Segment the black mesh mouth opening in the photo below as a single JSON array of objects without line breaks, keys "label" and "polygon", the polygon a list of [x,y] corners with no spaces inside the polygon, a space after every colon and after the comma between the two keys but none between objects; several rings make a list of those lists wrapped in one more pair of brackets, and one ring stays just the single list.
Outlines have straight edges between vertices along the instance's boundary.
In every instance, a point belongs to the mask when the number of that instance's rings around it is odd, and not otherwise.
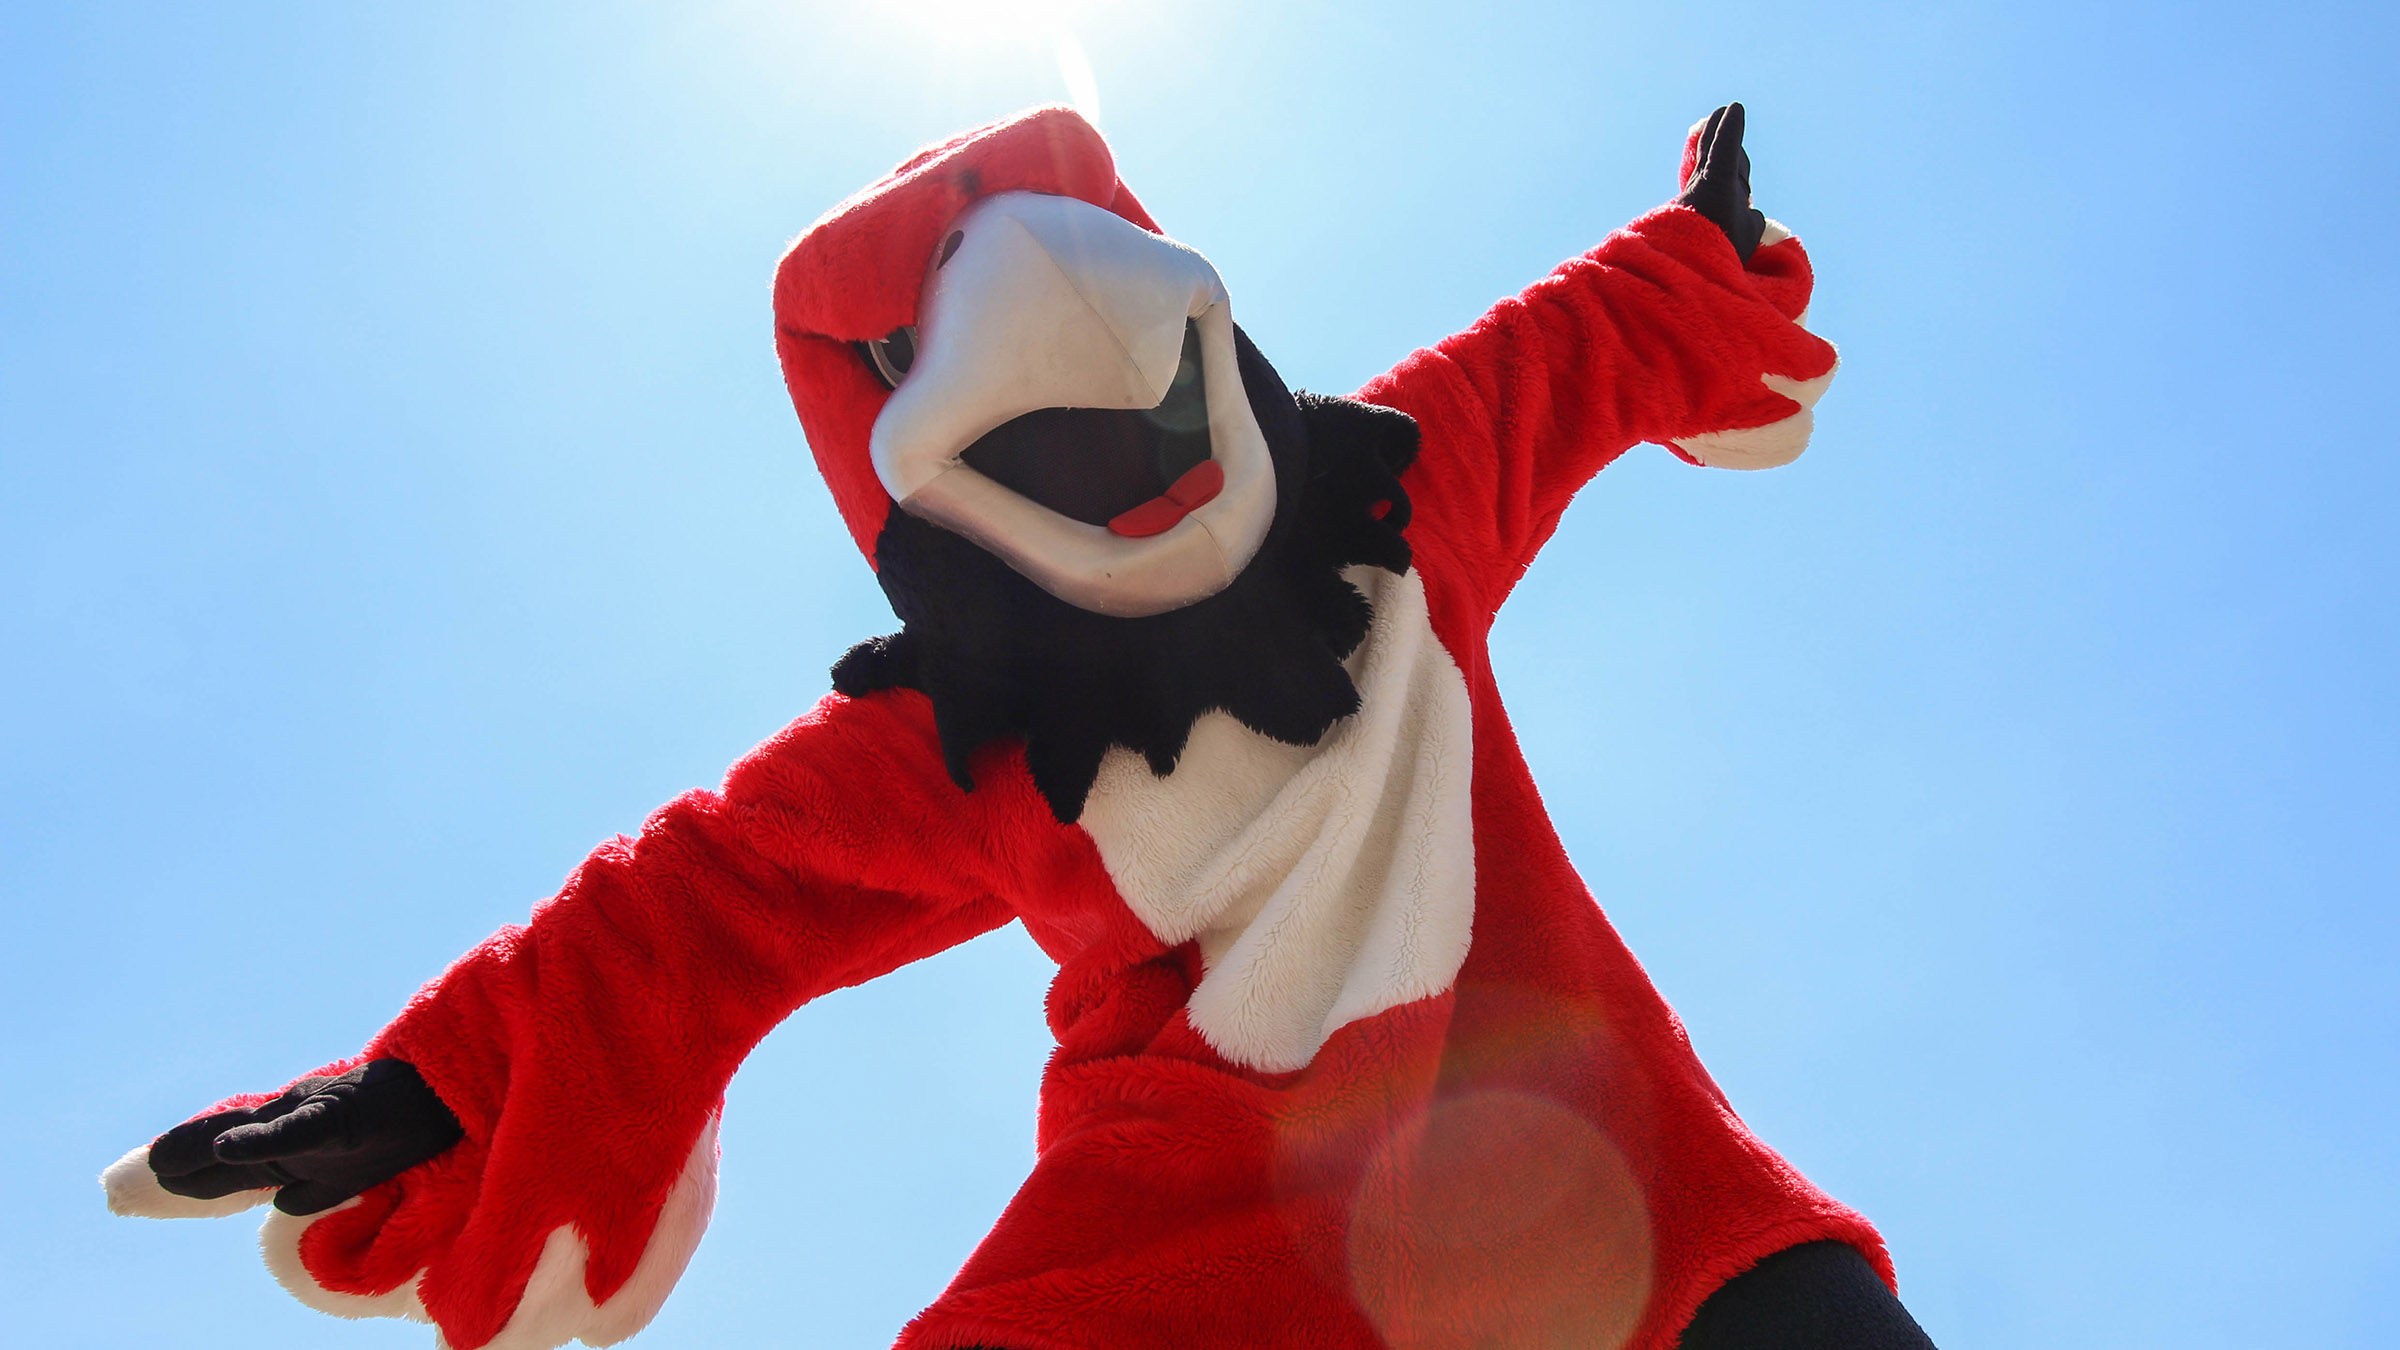
[{"label": "black mesh mouth opening", "polygon": [[965,464],[1013,491],[1069,518],[1102,527],[1123,513],[1159,497],[1186,472],[1212,457],[1205,381],[1197,324],[1188,319],[1178,369],[1166,397],[1152,409],[1046,408],[1023,414],[986,433],[958,456]]}]

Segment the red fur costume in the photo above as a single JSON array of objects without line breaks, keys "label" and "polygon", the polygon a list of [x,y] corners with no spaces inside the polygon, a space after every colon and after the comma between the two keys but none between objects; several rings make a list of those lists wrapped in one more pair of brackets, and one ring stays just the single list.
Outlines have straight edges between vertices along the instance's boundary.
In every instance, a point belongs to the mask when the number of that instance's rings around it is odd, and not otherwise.
[{"label": "red fur costume", "polygon": [[[1322,828],[1332,838],[1396,764],[1430,825],[1381,836],[1380,908],[1330,938],[1349,965],[1301,962],[1285,981],[1259,925],[1186,934],[1147,896],[1144,868],[1182,847],[1141,805],[1139,778],[1073,825],[1058,822],[1009,742],[979,752],[971,793],[945,773],[928,700],[910,689],[825,701],[736,764],[719,790],[690,792],[589,856],[556,897],[459,960],[364,1050],[412,1063],[464,1125],[464,1142],[335,1211],[269,1220],[270,1262],[302,1299],[331,1311],[429,1316],[458,1349],[619,1339],[652,1316],[698,1240],[713,1192],[715,1119],[726,1083],[756,1041],[810,999],[1018,920],[1061,966],[1046,1006],[1059,1045],[1042,1081],[1038,1161],[1020,1193],[939,1300],[900,1335],[908,1350],[1535,1345],[1670,1347],[1710,1292],[1769,1253],[1827,1237],[1855,1245],[1890,1279],[1877,1234],[1752,1137],[1695,1057],[1680,1026],[1568,863],[1509,727],[1485,646],[1492,618],[1585,481],[1636,442],[1668,443],[1694,462],[1761,465],[1796,455],[1836,355],[1799,325],[1812,283],[1802,246],[1776,228],[1745,266],[1718,228],[1687,207],[1647,214],[1442,343],[1414,352],[1356,396],[1414,416],[1423,446],[1406,474],[1414,571],[1377,592],[1379,636],[1357,660],[1367,722],[1386,674],[1414,719],[1380,749],[1344,742]],[[1155,230],[1088,124],[1051,108],[931,148],[820,220],[788,252],[774,285],[778,351],[811,447],[851,530],[869,556],[892,503],[868,462],[868,433],[888,393],[851,345],[913,322],[928,258],[963,207],[1016,189],[1077,198]],[[1252,963],[1230,1002],[1201,991],[1238,960]],[[1290,1030],[1277,1001],[1316,999]]]}]

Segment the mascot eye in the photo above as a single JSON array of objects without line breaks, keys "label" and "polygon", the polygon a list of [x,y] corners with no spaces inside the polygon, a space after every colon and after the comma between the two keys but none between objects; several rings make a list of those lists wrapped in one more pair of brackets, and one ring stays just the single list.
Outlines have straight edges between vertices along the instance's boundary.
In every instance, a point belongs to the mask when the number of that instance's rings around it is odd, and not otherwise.
[{"label": "mascot eye", "polygon": [[863,356],[889,388],[896,388],[914,363],[917,330],[912,326],[905,326],[894,330],[884,338],[865,341],[858,344]]}]

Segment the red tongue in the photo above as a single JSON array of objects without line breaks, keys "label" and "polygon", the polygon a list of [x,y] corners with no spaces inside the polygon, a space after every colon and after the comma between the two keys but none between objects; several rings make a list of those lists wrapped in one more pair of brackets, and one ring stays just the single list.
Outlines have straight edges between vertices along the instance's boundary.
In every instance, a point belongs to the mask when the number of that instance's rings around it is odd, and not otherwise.
[{"label": "red tongue", "polygon": [[1161,495],[1119,514],[1108,522],[1109,531],[1119,536],[1137,538],[1159,534],[1179,523],[1188,513],[1212,500],[1223,488],[1224,473],[1220,465],[1212,459],[1203,461],[1184,473]]}]

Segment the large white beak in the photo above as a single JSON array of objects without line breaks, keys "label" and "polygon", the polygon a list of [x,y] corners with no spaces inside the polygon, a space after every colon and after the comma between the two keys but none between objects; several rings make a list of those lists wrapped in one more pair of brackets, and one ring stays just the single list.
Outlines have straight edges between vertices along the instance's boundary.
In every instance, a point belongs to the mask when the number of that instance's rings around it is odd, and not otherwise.
[{"label": "large white beak", "polygon": [[[920,302],[915,361],[873,425],[869,452],[881,482],[903,508],[971,539],[1059,598],[1089,611],[1138,618],[1191,604],[1228,586],[1260,547],[1275,512],[1274,466],[1238,373],[1228,295],[1213,268],[1199,253],[1075,198],[1012,191],[986,198],[957,217],[931,265]],[[1168,397],[1189,320],[1198,329],[1212,455],[1225,477],[1216,496],[1161,533],[1130,539],[1054,511],[981,474],[958,457],[980,437],[1017,416],[1043,408],[1150,409]]]}]

